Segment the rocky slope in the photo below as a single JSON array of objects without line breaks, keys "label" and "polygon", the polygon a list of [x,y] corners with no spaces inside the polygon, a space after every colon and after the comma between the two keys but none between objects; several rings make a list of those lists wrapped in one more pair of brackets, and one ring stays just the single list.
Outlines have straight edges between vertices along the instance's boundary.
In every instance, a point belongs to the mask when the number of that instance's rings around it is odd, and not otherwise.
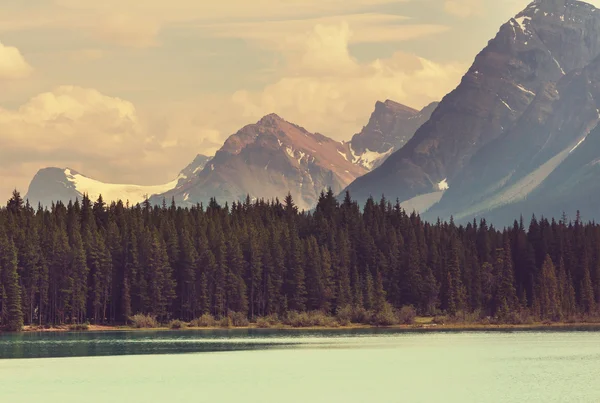
[{"label": "rocky slope", "polygon": [[499,225],[511,225],[517,212],[527,219],[535,214],[538,218],[542,216],[560,218],[564,212],[569,220],[574,219],[579,211],[584,221],[600,220],[600,208],[598,202],[600,198],[600,186],[597,181],[600,176],[600,126],[597,126],[586,138],[573,149],[569,153],[559,166],[547,174],[539,186],[532,190],[527,197],[513,203],[504,205],[481,214],[486,219]]},{"label": "rocky slope", "polygon": [[[357,180],[348,188],[354,198],[363,201],[371,195],[377,196],[383,193],[390,199],[399,198],[407,208],[425,211],[444,197],[444,192],[457,186],[461,192],[475,188],[479,192],[485,178],[479,177],[479,184],[466,178],[478,174],[488,161],[482,154],[477,165],[473,166],[474,157],[489,145],[489,151],[500,145],[491,146],[498,138],[503,138],[504,155],[514,151],[517,161],[533,157],[532,152],[543,146],[544,150],[515,179],[548,160],[563,146],[589,130],[594,117],[588,114],[578,120],[575,111],[567,111],[582,102],[578,90],[561,90],[561,86],[572,87],[562,78],[577,70],[584,69],[600,52],[600,12],[590,5],[572,0],[538,0],[502,26],[496,36],[478,56],[458,87],[443,99],[430,118],[404,147],[390,156],[381,166]],[[561,118],[551,120],[555,109],[563,111],[564,119],[573,118],[572,126],[582,125],[570,136],[557,138],[544,146],[539,145],[540,136],[532,135],[533,130],[543,131],[561,124]],[[534,123],[540,119],[544,121],[540,126]],[[522,146],[530,151],[518,152]],[[450,206],[446,211],[453,212],[454,207]]]},{"label": "rocky slope", "polygon": [[334,192],[338,192],[367,171],[364,167],[354,163],[348,157],[350,151],[348,143],[341,143],[319,134],[311,133],[301,127],[285,121],[274,113],[263,118],[259,122],[245,127],[230,137],[203,170],[192,177],[178,184],[176,188],[152,199],[155,203],[164,198],[168,200],[174,198],[177,203],[184,206],[199,203],[208,203],[213,196],[220,203],[242,200],[248,195],[252,198],[282,199],[289,191],[299,207],[306,209],[314,206],[321,191],[331,187]]},{"label": "rocky slope", "polygon": [[[600,59],[596,59],[583,69],[573,71],[555,84],[549,83],[539,92],[530,106],[511,129],[479,151],[456,179],[453,185],[446,193],[439,204],[435,206],[426,214],[430,217],[454,215],[457,220],[490,214],[492,210],[517,203],[510,210],[517,216],[525,212],[519,210],[518,203],[529,198],[540,187],[546,186],[554,170],[564,170],[564,164],[579,147],[591,147],[592,141],[585,142],[588,135],[598,124],[600,117]],[[551,191],[539,206],[541,211],[552,203],[555,195]],[[554,216],[560,215],[561,211],[552,211]],[[594,150],[600,154],[600,147]],[[573,207],[578,204],[573,200]]]}]

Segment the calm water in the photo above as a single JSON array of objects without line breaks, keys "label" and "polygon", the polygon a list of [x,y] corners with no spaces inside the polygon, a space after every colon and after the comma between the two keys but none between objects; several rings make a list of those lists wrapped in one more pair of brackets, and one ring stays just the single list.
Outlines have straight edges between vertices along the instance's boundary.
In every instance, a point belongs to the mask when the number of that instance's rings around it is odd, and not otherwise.
[{"label": "calm water", "polygon": [[388,331],[256,331],[46,334],[1,335],[0,343],[0,402],[202,402],[478,402],[600,402],[600,332],[432,333],[412,333]]}]

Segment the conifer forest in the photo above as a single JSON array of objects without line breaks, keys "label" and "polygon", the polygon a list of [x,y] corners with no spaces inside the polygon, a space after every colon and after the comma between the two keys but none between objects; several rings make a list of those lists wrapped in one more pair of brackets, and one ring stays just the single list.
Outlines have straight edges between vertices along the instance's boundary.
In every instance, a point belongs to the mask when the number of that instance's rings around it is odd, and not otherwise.
[{"label": "conifer forest", "polygon": [[600,305],[600,226],[580,219],[517,218],[509,229],[494,228],[482,219],[461,227],[452,222],[424,223],[417,214],[406,213],[398,203],[370,199],[362,209],[347,195],[340,203],[331,191],[322,194],[314,211],[300,213],[289,195],[282,201],[249,201],[221,206],[215,202],[186,209],[165,203],[156,207],[147,202],[132,207],[120,201],[107,206],[100,197],[96,202],[86,198],[65,205],[59,202],[48,208],[29,206],[16,191],[0,213],[0,327],[17,331],[24,325],[50,325],[80,323],[124,324],[135,314],[153,315],[162,322],[174,319],[189,321],[208,313],[218,318],[234,312],[250,319],[293,312],[319,311],[332,315],[349,306],[375,312],[412,306],[420,316],[470,314],[508,324],[524,313],[540,321],[568,321],[593,316]]}]

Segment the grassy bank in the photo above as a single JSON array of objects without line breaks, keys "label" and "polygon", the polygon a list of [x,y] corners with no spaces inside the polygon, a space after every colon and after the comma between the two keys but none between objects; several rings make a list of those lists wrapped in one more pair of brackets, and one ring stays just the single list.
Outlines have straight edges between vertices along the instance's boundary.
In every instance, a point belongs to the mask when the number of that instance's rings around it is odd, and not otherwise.
[{"label": "grassy bank", "polygon": [[113,331],[154,331],[177,330],[183,331],[196,330],[242,329],[333,330],[370,329],[381,328],[411,331],[495,331],[542,330],[558,330],[579,329],[600,330],[600,320],[596,318],[581,318],[564,322],[536,321],[531,320],[526,323],[509,323],[493,322],[488,319],[475,321],[463,318],[439,316],[435,317],[419,317],[410,315],[402,321],[396,315],[395,319],[379,323],[371,319],[362,321],[346,321],[337,317],[328,316],[318,312],[311,313],[293,313],[282,319],[272,316],[257,319],[251,322],[241,315],[232,315],[228,317],[217,319],[209,315],[205,315],[190,322],[175,320],[165,324],[158,323],[154,317],[137,315],[133,317],[131,323],[125,326],[93,325],[86,324],[78,325],[63,325],[51,327],[35,326],[25,326],[22,331],[29,332],[75,332],[90,331],[94,332]]}]

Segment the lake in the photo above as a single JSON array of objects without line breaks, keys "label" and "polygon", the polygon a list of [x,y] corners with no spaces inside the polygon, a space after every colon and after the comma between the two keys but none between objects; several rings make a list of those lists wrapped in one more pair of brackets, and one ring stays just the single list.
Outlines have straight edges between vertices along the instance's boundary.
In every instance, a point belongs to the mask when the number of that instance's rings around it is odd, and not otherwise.
[{"label": "lake", "polygon": [[370,402],[600,402],[600,333],[589,331],[516,332],[404,332],[395,330],[313,331],[285,330],[233,330],[215,331],[8,334],[0,335],[0,402],[24,402],[211,402]]}]

